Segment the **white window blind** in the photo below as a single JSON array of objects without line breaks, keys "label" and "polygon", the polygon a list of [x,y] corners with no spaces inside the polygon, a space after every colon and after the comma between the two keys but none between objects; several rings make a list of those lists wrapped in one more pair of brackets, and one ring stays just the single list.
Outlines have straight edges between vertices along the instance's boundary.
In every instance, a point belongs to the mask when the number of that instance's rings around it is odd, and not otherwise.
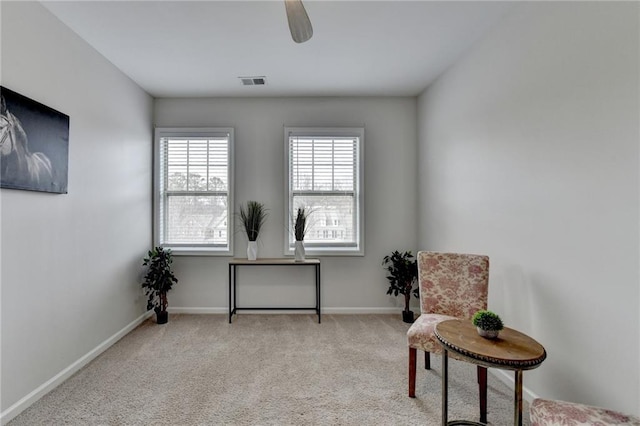
[{"label": "white window blind", "polygon": [[290,254],[294,243],[294,237],[291,228],[296,210],[301,207],[310,212],[305,240],[305,247],[308,252],[333,252],[337,254],[361,254],[363,246],[362,241],[362,231],[363,220],[362,207],[361,168],[363,129],[300,129],[286,128],[285,132],[288,172],[287,192],[288,196],[287,208],[289,216],[286,254]]},{"label": "white window blind", "polygon": [[157,244],[172,248],[176,252],[202,251],[229,254],[231,250],[232,222],[230,212],[232,189],[232,155],[233,129],[157,129],[157,166],[158,172],[156,178],[156,234]]}]

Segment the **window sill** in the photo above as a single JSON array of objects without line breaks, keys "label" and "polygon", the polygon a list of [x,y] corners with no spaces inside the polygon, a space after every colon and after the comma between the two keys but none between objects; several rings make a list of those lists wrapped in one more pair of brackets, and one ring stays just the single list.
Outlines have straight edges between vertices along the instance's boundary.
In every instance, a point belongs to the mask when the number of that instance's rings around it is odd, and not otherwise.
[{"label": "window sill", "polygon": [[[355,249],[326,249],[322,250],[305,248],[305,256],[308,257],[362,257],[365,255],[363,249],[359,250]],[[285,250],[284,255],[287,257],[294,257],[294,250]]]},{"label": "window sill", "polygon": [[191,247],[173,247],[169,245],[164,246],[164,247],[171,250],[174,256],[212,256],[229,257],[233,256],[233,251],[226,249],[214,249]]}]

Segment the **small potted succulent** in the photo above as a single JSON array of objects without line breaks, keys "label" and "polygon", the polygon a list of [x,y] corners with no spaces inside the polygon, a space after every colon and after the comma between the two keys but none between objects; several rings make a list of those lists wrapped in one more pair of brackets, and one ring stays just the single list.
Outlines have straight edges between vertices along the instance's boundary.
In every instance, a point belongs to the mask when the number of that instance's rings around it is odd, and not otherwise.
[{"label": "small potted succulent", "polygon": [[497,337],[499,333],[504,327],[503,323],[500,317],[492,311],[484,310],[479,310],[473,315],[472,322],[477,328],[478,334],[483,337],[492,339]]},{"label": "small potted succulent", "polygon": [[412,290],[414,282],[416,282],[418,275],[417,264],[410,250],[403,253],[396,250],[383,258],[382,264],[389,273],[387,277],[390,284],[386,294],[397,296],[403,294],[405,301],[405,307],[403,311],[403,321],[411,324],[414,320],[414,313],[409,309],[411,294],[413,293],[416,299],[419,295],[418,287]]},{"label": "small potted succulent", "polygon": [[170,249],[165,249],[162,247],[156,247],[148,251],[148,255],[143,261],[143,266],[147,266],[147,271],[142,286],[148,299],[147,306],[147,310],[154,309],[158,324],[164,324],[168,322],[168,318],[167,305],[168,307],[167,293],[178,280],[175,276],[172,269],[172,253]]}]

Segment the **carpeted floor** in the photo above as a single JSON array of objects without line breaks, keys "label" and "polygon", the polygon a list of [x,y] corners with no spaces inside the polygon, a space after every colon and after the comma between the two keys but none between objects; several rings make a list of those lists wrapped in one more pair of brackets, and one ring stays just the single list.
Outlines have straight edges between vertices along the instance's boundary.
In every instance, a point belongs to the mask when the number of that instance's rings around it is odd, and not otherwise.
[{"label": "carpeted floor", "polygon": [[[285,314],[271,315],[241,314],[229,325],[225,315],[185,315],[171,314],[168,325],[158,325],[148,320],[68,380],[15,418],[9,425],[376,425],[438,425],[441,421],[440,356],[432,357],[432,371],[425,371],[419,363],[415,400],[407,397],[407,361],[406,332],[408,325],[402,322],[399,315],[323,315],[323,324],[318,324],[316,315]],[[475,365],[450,360],[449,419],[477,420],[479,414]],[[513,391],[489,374],[488,417],[491,425],[510,425],[513,421]]]}]

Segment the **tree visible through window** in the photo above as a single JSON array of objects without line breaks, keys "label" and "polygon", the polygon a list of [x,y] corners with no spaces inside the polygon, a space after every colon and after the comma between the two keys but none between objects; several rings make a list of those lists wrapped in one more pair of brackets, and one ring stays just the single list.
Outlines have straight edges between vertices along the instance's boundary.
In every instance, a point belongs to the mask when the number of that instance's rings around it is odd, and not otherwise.
[{"label": "tree visible through window", "polygon": [[[305,241],[305,246],[308,252],[340,254],[363,254],[363,220],[362,155],[364,130],[360,128],[354,129],[325,129],[285,128],[285,147],[287,154],[287,191],[288,195],[287,210],[291,216],[300,206],[311,212],[308,223],[309,227]],[[289,228],[287,232],[285,252],[290,255],[293,245],[293,234]]]},{"label": "tree visible through window", "polygon": [[213,253],[230,254],[231,246],[229,224],[231,223],[230,210],[232,189],[232,159],[233,129],[156,129],[156,197],[155,208],[156,244],[172,248],[178,252],[201,251]]}]

